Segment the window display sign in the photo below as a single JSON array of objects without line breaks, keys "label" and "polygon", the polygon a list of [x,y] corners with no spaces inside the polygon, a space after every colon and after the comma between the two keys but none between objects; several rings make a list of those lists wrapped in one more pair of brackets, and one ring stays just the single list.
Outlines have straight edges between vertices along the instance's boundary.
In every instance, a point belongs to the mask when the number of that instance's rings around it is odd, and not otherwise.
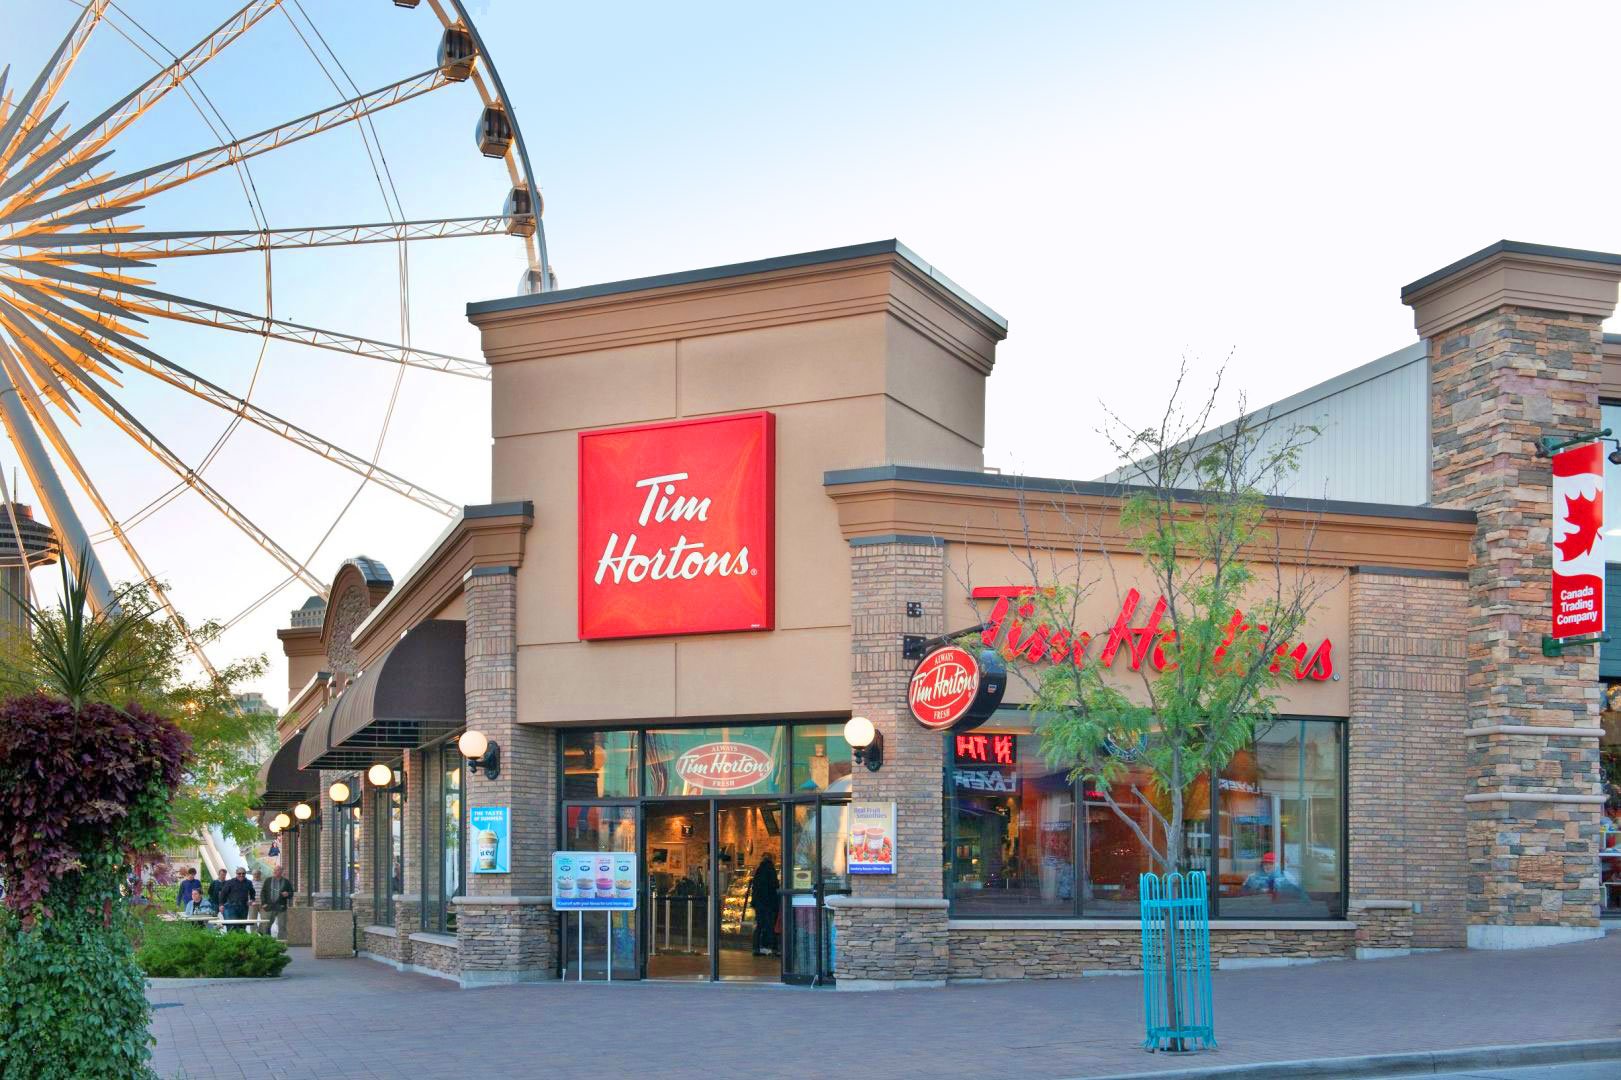
[{"label": "window display sign", "polygon": [[1596,441],[1558,451],[1552,458],[1552,592],[1551,637],[1556,640],[1603,633],[1604,627],[1604,474],[1603,443]]},{"label": "window display sign", "polygon": [[585,640],[770,629],[773,625],[774,513],[774,416],[757,413],[585,432],[578,439],[578,634]]},{"label": "window display sign", "polygon": [[636,910],[638,890],[638,859],[632,852],[589,852],[557,851],[552,856],[552,907],[557,911],[614,910]]},{"label": "window display sign", "polygon": [[850,828],[847,843],[847,869],[850,874],[894,874],[896,806],[895,801],[873,801],[855,800],[850,807]]},{"label": "window display sign", "polygon": [[649,794],[654,796],[768,794],[786,789],[787,731],[782,725],[741,725],[720,727],[650,730],[644,734]]},{"label": "window display sign", "polygon": [[469,807],[469,827],[473,841],[472,871],[476,874],[504,874],[510,871],[510,809],[503,807]]},{"label": "window display sign", "polygon": [[1017,764],[1017,736],[1013,734],[988,734],[975,733],[953,735],[955,763],[960,766],[990,765],[1003,766],[1013,766]]}]

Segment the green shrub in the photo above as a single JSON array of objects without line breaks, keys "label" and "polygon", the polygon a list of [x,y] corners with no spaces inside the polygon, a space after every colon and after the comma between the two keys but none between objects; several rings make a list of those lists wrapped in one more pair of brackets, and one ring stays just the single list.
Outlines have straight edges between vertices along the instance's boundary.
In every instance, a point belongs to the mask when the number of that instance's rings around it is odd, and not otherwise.
[{"label": "green shrub", "polygon": [[268,936],[245,933],[219,934],[181,925],[177,932],[154,935],[135,957],[147,976],[153,978],[266,978],[278,976],[288,963],[289,958],[285,944]]}]

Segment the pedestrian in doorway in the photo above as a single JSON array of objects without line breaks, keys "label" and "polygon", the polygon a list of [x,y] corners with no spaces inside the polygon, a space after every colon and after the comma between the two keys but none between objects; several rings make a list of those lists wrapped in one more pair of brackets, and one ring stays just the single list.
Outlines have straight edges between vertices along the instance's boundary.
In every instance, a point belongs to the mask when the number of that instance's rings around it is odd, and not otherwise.
[{"label": "pedestrian in doorway", "polygon": [[[225,920],[247,920],[249,908],[256,901],[256,894],[252,882],[248,879],[246,867],[237,867],[234,878],[224,882],[220,890],[220,917]],[[240,931],[245,928],[239,925],[227,928],[233,931]]]},{"label": "pedestrian in doorway", "polygon": [[267,919],[261,925],[261,931],[270,936],[277,936],[278,926],[282,921],[294,895],[292,882],[284,876],[283,867],[278,864],[260,892],[260,905]]},{"label": "pedestrian in doorway", "polygon": [[764,855],[750,881],[748,901],[754,912],[755,924],[753,939],[753,954],[758,955],[770,955],[776,951],[776,923],[779,911],[780,884],[771,855]]}]

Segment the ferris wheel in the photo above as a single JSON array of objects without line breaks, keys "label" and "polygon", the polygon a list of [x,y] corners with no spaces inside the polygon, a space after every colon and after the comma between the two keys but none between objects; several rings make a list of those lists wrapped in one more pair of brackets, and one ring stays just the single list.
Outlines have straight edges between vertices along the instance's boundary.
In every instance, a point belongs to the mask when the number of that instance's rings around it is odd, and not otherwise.
[{"label": "ferris wheel", "polygon": [[[437,379],[489,380],[483,361],[419,347],[411,343],[410,244],[491,236],[521,243],[520,293],[555,288],[541,221],[541,199],[517,119],[477,29],[460,0],[427,0],[429,20],[416,0],[373,1],[366,17],[412,19],[425,68],[369,90],[356,83],[303,0],[252,0],[178,43],[169,27],[153,31],[132,13],[135,0],[61,0],[72,24],[36,72],[0,71],[0,422],[69,563],[100,607],[115,602],[97,547],[116,546],[178,625],[174,604],[136,546],[130,530],[190,491],[205,500],[220,528],[237,530],[261,550],[270,587],[238,619],[297,581],[324,599],[326,585],[309,567],[321,544],[299,555],[248,514],[209,467],[245,426],[269,434],[288,454],[313,456],[355,477],[356,491],[374,487],[453,519],[461,505],[378,464],[390,409],[372,450],[345,447],[255,399],[267,344],[345,354],[350,362],[391,365],[395,395],[408,370]],[[376,119],[447,94],[460,94],[477,121],[472,151],[504,162],[508,189],[492,191],[485,206],[442,205],[443,218],[406,214]],[[385,212],[370,220],[272,222],[253,172],[292,146],[340,128],[358,136]],[[277,261],[294,251],[330,256],[367,244],[397,248],[396,272],[365,293],[397,293],[400,331],[394,338],[305,320],[277,305]],[[203,87],[201,73],[268,32],[273,23],[309,71],[320,71],[321,106],[240,135]],[[122,436],[130,456],[169,474],[161,491],[138,505],[122,505],[99,481],[76,436],[83,414]],[[172,449],[158,417],[128,393],[138,380],[148,380],[218,413],[219,435],[200,457]],[[160,102],[182,96],[208,131],[207,144],[162,161],[120,153]],[[229,305],[187,286],[178,266],[229,254],[255,256],[263,304]],[[91,41],[115,37],[134,74],[91,109],[66,102],[63,89]],[[235,178],[242,228],[185,228],[210,216],[187,217],[189,194],[216,173]],[[237,390],[214,368],[215,339],[259,347],[251,379]],[[187,349],[162,344],[153,327],[186,326]],[[272,89],[289,67],[284,50],[258,79]],[[352,496],[326,527],[323,543],[354,504]],[[75,509],[76,500],[95,509],[88,526]],[[9,507],[14,498],[0,469],[0,495]],[[21,544],[4,556],[29,563]],[[212,673],[208,659],[192,641],[197,660]]]}]

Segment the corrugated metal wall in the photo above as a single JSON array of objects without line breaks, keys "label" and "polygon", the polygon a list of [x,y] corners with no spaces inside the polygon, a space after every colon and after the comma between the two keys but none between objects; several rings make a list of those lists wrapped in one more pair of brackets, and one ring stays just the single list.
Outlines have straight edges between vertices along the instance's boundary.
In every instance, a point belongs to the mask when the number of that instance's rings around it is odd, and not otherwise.
[{"label": "corrugated metal wall", "polygon": [[1321,431],[1302,452],[1299,472],[1280,494],[1399,505],[1421,505],[1428,501],[1429,432],[1427,402],[1427,366],[1422,356],[1291,411],[1272,415],[1264,440],[1281,440],[1293,426],[1315,425]]}]

